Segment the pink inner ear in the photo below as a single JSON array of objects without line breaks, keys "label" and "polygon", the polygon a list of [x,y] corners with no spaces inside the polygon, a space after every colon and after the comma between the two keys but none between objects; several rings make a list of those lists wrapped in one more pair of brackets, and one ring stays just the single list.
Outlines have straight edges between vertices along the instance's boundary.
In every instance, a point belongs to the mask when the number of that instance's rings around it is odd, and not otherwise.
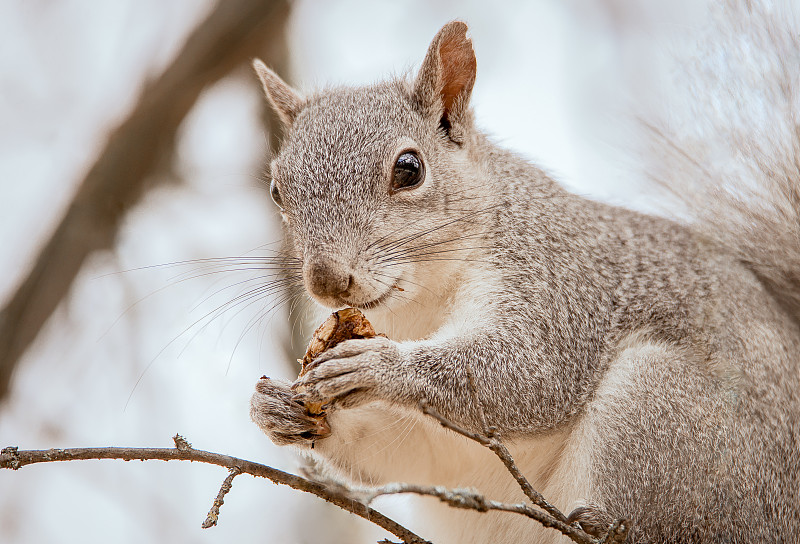
[{"label": "pink inner ear", "polygon": [[476,59],[470,39],[466,37],[466,27],[461,31],[444,38],[440,45],[439,52],[442,72],[441,76],[442,86],[441,94],[445,113],[450,111],[456,98],[468,87],[470,91],[476,72]]}]

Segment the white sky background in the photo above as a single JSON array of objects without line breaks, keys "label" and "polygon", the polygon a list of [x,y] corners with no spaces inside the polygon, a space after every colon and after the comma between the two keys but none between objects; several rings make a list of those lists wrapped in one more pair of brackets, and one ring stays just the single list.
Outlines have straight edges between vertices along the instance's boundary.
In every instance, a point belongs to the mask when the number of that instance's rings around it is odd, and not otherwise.
[{"label": "white sky background", "polygon": [[[279,237],[267,190],[256,181],[266,150],[258,118],[261,96],[254,77],[228,79],[206,92],[183,128],[177,167],[186,184],[157,190],[127,217],[116,250],[94,256],[84,268],[67,303],[63,303],[20,365],[9,401],[0,407],[0,444],[36,448],[102,445],[170,447],[172,434],[182,432],[196,447],[243,457],[293,471],[297,464],[291,455],[272,446],[248,419],[248,400],[259,375],[286,375],[279,351],[271,348],[287,331],[281,312],[240,338],[253,313],[224,316],[202,329],[191,326],[222,299],[195,307],[215,291],[247,276],[176,282],[183,269],[123,270],[181,260],[239,255]],[[328,2],[304,0],[296,3],[289,30],[293,75],[302,88],[327,83],[365,83],[418,66],[433,35],[443,23],[456,17],[468,21],[479,63],[473,100],[479,125],[508,146],[539,162],[575,191],[609,200],[643,206],[635,163],[626,151],[635,135],[627,124],[636,104],[650,101],[665,37],[692,23],[653,1],[646,10],[635,0],[519,0],[490,6],[485,2]],[[186,0],[46,1],[2,0],[0,8],[0,296],[8,296],[50,232],[109,131],[126,116],[145,74],[158,74],[211,4]],[[219,526],[205,531],[199,528],[226,472],[218,467],[173,463],[84,462],[30,466],[16,473],[0,471],[0,541],[14,543],[77,542],[326,542],[325,532],[297,531],[289,514],[314,500],[241,475],[226,499]]]}]

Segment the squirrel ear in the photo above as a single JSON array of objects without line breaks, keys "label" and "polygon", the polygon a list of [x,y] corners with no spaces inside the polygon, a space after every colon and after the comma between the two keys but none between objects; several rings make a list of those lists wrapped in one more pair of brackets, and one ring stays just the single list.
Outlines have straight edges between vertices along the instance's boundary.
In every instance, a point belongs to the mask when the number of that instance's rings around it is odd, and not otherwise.
[{"label": "squirrel ear", "polygon": [[262,83],[265,94],[270,103],[284,125],[286,127],[290,126],[306,102],[298,93],[287,84],[273,71],[269,68],[259,59],[253,60],[253,67]]},{"label": "squirrel ear", "polygon": [[476,60],[471,41],[466,35],[468,28],[464,22],[454,21],[445,25],[437,34],[432,41],[414,85],[414,97],[422,108],[425,115],[439,115],[439,122],[456,142],[462,142],[470,119],[468,105],[476,74]]}]

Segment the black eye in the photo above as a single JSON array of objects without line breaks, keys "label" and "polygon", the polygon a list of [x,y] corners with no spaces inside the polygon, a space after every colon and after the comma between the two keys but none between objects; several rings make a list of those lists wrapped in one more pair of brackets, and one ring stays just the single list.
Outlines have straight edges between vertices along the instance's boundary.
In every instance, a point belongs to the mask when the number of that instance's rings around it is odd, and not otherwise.
[{"label": "black eye", "polygon": [[274,179],[272,179],[270,185],[270,194],[272,199],[277,206],[283,211],[283,204],[280,192]]},{"label": "black eye", "polygon": [[415,188],[422,184],[424,177],[424,165],[416,152],[408,151],[401,154],[397,159],[393,169],[392,190],[396,191]]}]

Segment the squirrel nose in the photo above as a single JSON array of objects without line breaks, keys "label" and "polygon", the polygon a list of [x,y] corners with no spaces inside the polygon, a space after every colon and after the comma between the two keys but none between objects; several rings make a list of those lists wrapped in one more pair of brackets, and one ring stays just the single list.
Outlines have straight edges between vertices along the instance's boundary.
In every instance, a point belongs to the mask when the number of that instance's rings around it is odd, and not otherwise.
[{"label": "squirrel nose", "polygon": [[353,280],[352,275],[347,267],[340,263],[331,259],[314,259],[306,263],[304,267],[304,274],[306,286],[310,293],[322,297],[335,297],[343,295],[351,285]]}]

